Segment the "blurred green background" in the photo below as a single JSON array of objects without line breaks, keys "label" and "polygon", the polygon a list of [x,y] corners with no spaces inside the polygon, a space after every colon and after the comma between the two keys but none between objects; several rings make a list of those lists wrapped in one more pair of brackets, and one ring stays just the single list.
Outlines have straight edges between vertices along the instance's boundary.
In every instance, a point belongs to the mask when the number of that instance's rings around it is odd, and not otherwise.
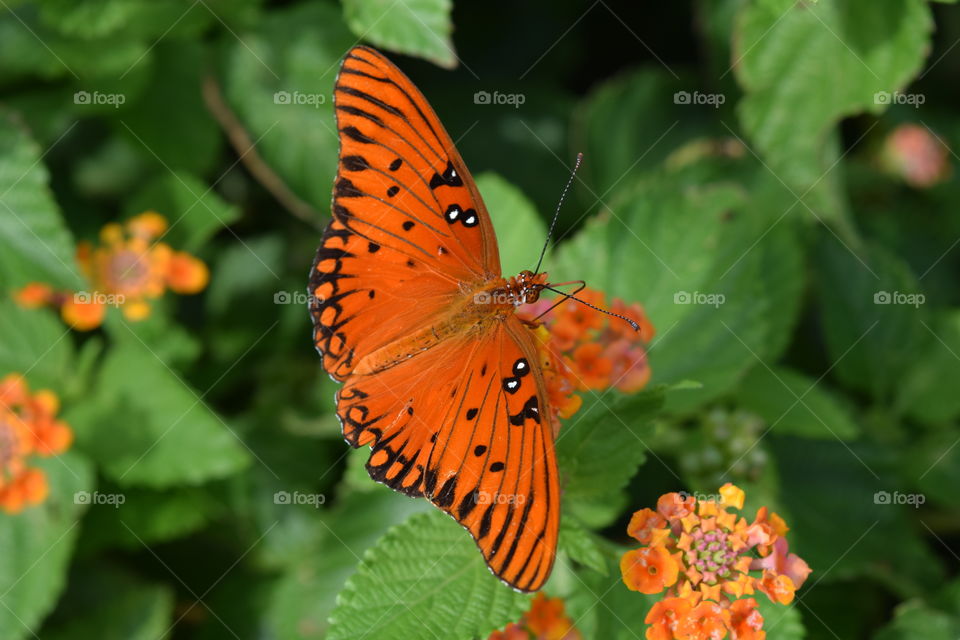
[{"label": "blurred green background", "polygon": [[[650,600],[622,587],[617,566],[629,515],[671,489],[711,493],[728,480],[746,489],[748,509],[769,504],[791,525],[791,546],[815,571],[791,607],[764,608],[769,639],[955,640],[960,634],[960,392],[960,181],[957,176],[960,13],[951,4],[918,0],[708,0],[670,3],[572,2],[160,0],[0,0],[0,374],[25,371],[32,387],[55,389],[77,440],[66,455],[38,462],[51,478],[47,503],[0,519],[0,638],[237,638],[482,637],[520,615],[528,602],[490,577],[465,531],[427,506],[374,485],[340,436],[332,401],[336,386],[321,372],[301,294],[328,210],[337,150],[330,94],[341,55],[360,40],[379,47],[407,72],[434,106],[479,182],[496,224],[506,272],[531,267],[575,154],[586,154],[545,266],[555,280],[575,279],[644,307],[659,332],[650,349],[652,386],[634,397],[589,394],[557,442],[565,494],[561,560],[546,591],[566,599],[568,612],[586,638],[641,638]],[[177,221],[164,241],[200,256],[211,268],[211,283],[201,296],[164,298],[147,321],[133,323],[113,311],[100,331],[71,333],[51,310],[20,310],[8,294],[34,280],[80,290],[74,243],[148,208]],[[78,490],[125,496],[123,505],[77,504]],[[285,504],[276,493],[312,495],[320,505]]]}]

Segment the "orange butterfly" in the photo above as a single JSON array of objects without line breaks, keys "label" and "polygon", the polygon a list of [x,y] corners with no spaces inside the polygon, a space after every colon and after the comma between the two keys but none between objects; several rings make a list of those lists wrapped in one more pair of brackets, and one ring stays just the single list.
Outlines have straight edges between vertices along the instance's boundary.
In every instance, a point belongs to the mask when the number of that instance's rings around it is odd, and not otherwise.
[{"label": "orange butterfly", "polygon": [[356,46],[346,55],[333,93],[340,141],[339,169],[333,191],[332,220],[326,229],[311,273],[310,290],[315,342],[327,373],[344,385],[337,395],[337,411],[346,441],[354,447],[370,445],[372,450],[366,466],[371,478],[410,496],[423,496],[461,523],[472,535],[492,572],[515,589],[534,592],[544,584],[554,564],[559,524],[559,488],[547,394],[532,330],[513,313],[517,305],[536,301],[547,282],[546,274],[527,271],[509,279],[502,278],[497,242],[491,220],[469,171],[434,111],[410,80],[394,65],[373,49]]}]

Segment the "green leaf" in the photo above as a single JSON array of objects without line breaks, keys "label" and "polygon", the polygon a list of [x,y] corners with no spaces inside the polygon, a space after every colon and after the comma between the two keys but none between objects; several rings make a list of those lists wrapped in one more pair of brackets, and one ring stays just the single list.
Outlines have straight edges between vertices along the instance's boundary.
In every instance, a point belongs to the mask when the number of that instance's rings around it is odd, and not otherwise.
[{"label": "green leaf", "polygon": [[338,143],[332,106],[332,89],[342,56],[356,40],[343,23],[337,7],[322,3],[307,3],[273,11],[261,21],[256,31],[243,34],[243,39],[234,43],[228,54],[224,84],[225,96],[250,135],[263,159],[284,181],[292,191],[320,212],[329,211],[330,189],[336,171]]},{"label": "green leaf", "polygon": [[744,379],[737,398],[741,406],[757,413],[766,421],[769,428],[776,434],[828,439],[837,438],[844,440],[856,438],[859,428],[845,406],[823,383],[798,372],[780,367],[770,369],[763,365],[757,365]]},{"label": "green leaf", "polygon": [[867,575],[881,581],[895,592],[908,595],[919,593],[942,580],[944,567],[915,531],[916,524],[911,521],[915,508],[905,504],[893,504],[892,492],[911,493],[889,472],[889,466],[876,450],[860,445],[768,435],[765,440],[776,461],[781,481],[781,500],[785,507],[784,518],[791,529],[788,537],[791,550],[805,560],[813,570],[811,579],[835,582]]},{"label": "green leaf", "polygon": [[[409,498],[376,484],[368,478],[369,491],[344,499],[328,513],[306,513],[314,516],[312,523],[304,522],[305,530],[300,532],[298,541],[315,533],[319,541],[290,559],[289,566],[277,584],[265,614],[269,627],[277,638],[321,639],[326,637],[329,613],[335,608],[337,596],[350,575],[354,573],[366,549],[373,546],[389,527],[401,523],[412,514],[435,509],[426,500]],[[270,545],[275,529],[264,540]],[[300,548],[287,540],[286,547]],[[365,459],[369,452],[357,450]]]},{"label": "green leaf", "polygon": [[833,366],[831,373],[851,387],[871,394],[877,401],[889,403],[903,382],[903,374],[917,359],[932,336],[922,327],[927,318],[923,295],[916,280],[902,260],[877,246],[868,247],[859,254],[835,237],[824,232],[817,253],[817,274],[820,302],[820,311],[825,332],[825,339]]},{"label": "green leaf", "polygon": [[450,36],[453,30],[451,15],[453,4],[451,0],[344,0],[344,17],[349,27],[358,38],[367,40],[378,47],[400,53],[422,57],[444,67],[451,68],[456,67],[457,59]]},{"label": "green leaf", "polygon": [[894,619],[874,636],[874,640],[955,640],[960,634],[960,621],[957,617],[929,608],[918,600],[911,600],[897,606]]},{"label": "green leaf", "polygon": [[477,184],[492,219],[498,243],[503,274],[514,275],[525,269],[533,269],[539,250],[546,238],[547,229],[531,201],[516,187],[495,173],[484,173],[477,178]]},{"label": "green leaf", "polygon": [[518,619],[529,604],[529,596],[515,592],[492,575],[468,533],[449,517],[437,510],[411,517],[407,522],[392,529],[366,554],[357,571],[347,582],[330,617],[329,640],[355,638],[367,634],[417,639],[486,637],[491,631]]},{"label": "green leaf", "polygon": [[691,378],[704,384],[702,389],[670,396],[670,408],[688,410],[735,387],[739,376],[760,359],[773,359],[785,347],[797,309],[802,285],[801,254],[792,222],[787,218],[773,225],[769,207],[780,203],[767,186],[755,188],[756,196],[746,203],[743,191],[734,185],[703,180],[701,167],[684,172],[659,174],[621,190],[610,213],[592,220],[574,239],[561,245],[551,260],[551,275],[559,279],[582,279],[611,296],[641,303],[658,333],[648,352],[654,381],[670,383]]},{"label": "green leaf", "polygon": [[675,78],[661,67],[640,69],[619,75],[596,88],[575,112],[572,149],[584,149],[585,161],[578,175],[592,188],[575,190],[587,204],[592,205],[598,197],[606,202],[617,185],[631,183],[662,163],[670,153],[685,142],[711,131],[704,109],[674,104],[674,96],[677,92],[691,89],[691,83]]},{"label": "green leaf", "polygon": [[590,531],[570,516],[561,518],[558,547],[574,561],[607,576],[608,570],[605,558],[599,542]]},{"label": "green leaf", "polygon": [[[165,542],[183,537],[200,529],[223,510],[222,504],[207,489],[191,487],[154,491],[125,486],[122,490],[125,502],[117,507],[109,505],[93,505],[86,515],[84,531],[79,545],[82,550],[90,552],[110,547],[118,547],[135,550],[140,550],[144,544]],[[107,488],[102,488],[106,492],[112,491]]]},{"label": "green leaf", "polygon": [[[166,637],[173,627],[174,594],[168,587],[140,582],[127,577],[91,575],[87,570],[81,579],[87,589],[86,594],[72,592],[70,602],[74,607],[68,621],[43,628],[42,637],[51,640],[80,640],[84,638],[97,638],[101,640],[155,640]],[[78,601],[85,601],[82,608],[77,607]]]},{"label": "green leaf", "polygon": [[566,612],[584,638],[600,638],[614,640],[634,640],[645,637],[646,624],[644,619],[652,606],[661,598],[661,594],[647,595],[629,590],[623,582],[619,564],[620,558],[629,549],[603,540],[601,549],[608,569],[604,572],[580,572],[575,589],[565,598]]},{"label": "green leaf", "polygon": [[[222,140],[220,132],[203,101],[201,90],[207,53],[200,42],[161,42],[152,50],[153,62],[152,74],[145,90],[133,100],[128,101],[120,119],[119,132],[131,138],[131,144],[151,163],[158,163],[163,174],[166,170],[202,173],[210,170],[218,158]],[[198,13],[210,15],[206,9],[199,7]]]},{"label": "green leaf", "polygon": [[602,394],[591,393],[584,396],[584,404],[577,414],[564,422],[555,443],[558,465],[561,474],[565,507],[590,527],[606,525],[622,509],[622,490],[645,459],[648,448],[646,442],[652,434],[651,420],[664,403],[664,389],[659,387],[631,395],[609,392]]},{"label": "green leaf", "polygon": [[52,458],[39,460],[36,465],[46,473],[49,486],[49,495],[45,502],[15,515],[0,514],[0,592],[3,605],[0,609],[0,637],[14,639],[35,637],[33,630],[55,603],[65,584],[68,566],[76,537],[79,532],[79,518],[83,508],[74,498],[76,492],[89,490],[93,484],[92,469],[84,457],[72,452]]},{"label": "green leaf", "polygon": [[0,110],[0,181],[0,244],[4,249],[0,253],[0,285],[5,289],[22,286],[31,281],[40,281],[57,286],[80,289],[82,280],[74,262],[75,250],[72,237],[65,225],[49,187],[49,175],[41,161],[42,156],[40,148],[6,111]]},{"label": "green leaf", "polygon": [[905,478],[915,478],[917,487],[927,500],[934,501],[952,508],[960,507],[960,494],[955,490],[960,484],[960,447],[958,443],[956,427],[929,433],[925,433],[914,437],[912,442],[906,447],[901,459]]},{"label": "green leaf", "polygon": [[916,357],[912,367],[907,370],[898,390],[896,405],[901,411],[916,419],[929,424],[943,424],[960,415],[960,394],[956,393],[956,382],[960,377],[960,310],[952,310],[935,314],[925,328],[934,338],[927,341],[927,348]]},{"label": "green leaf", "polygon": [[758,608],[764,620],[763,628],[768,631],[766,635],[767,640],[803,640],[807,635],[802,621],[801,610],[797,605],[785,606],[773,603],[768,597],[761,593],[757,593],[754,597],[758,604]]},{"label": "green leaf", "polygon": [[67,37],[44,25],[38,18],[36,7],[31,3],[0,14],[0,78],[7,80],[21,79],[27,76],[37,76],[44,79],[75,77],[86,83],[93,80],[106,78],[113,81],[132,68],[140,65],[149,54],[149,43],[123,31],[111,37],[108,56],[101,47],[91,46],[90,42],[83,39]]},{"label": "green leaf", "polygon": [[919,70],[929,50],[932,25],[930,10],[924,0],[878,3],[868,0],[851,0],[844,2],[745,2],[737,21],[733,42],[734,70],[746,94],[738,106],[741,124],[773,172],[800,194],[819,187],[811,196],[814,208],[838,216],[837,205],[818,192],[828,183],[820,180],[831,167],[835,154],[829,147],[833,128],[842,118],[865,111],[879,114],[887,104],[875,94],[901,90]]},{"label": "green leaf", "polygon": [[97,382],[97,389],[84,405],[74,408],[67,417],[75,427],[78,445],[99,463],[104,473],[123,486],[138,485],[157,489],[180,485],[198,484],[210,479],[225,477],[241,469],[250,462],[250,456],[239,436],[204,403],[202,396],[195,391],[173,370],[133,336],[128,336],[114,345],[103,364]]},{"label": "green leaf", "polygon": [[195,252],[212,236],[239,219],[241,210],[236,206],[225,202],[211,186],[192,174],[178,171],[171,173],[164,171],[134,196],[127,206],[129,213],[135,214],[150,210],[160,213],[166,217],[170,226],[163,240],[177,250]]},{"label": "green leaf", "polygon": [[50,387],[62,394],[64,381],[70,380],[75,373],[72,368],[73,354],[73,343],[68,330],[52,311],[40,309],[30,310],[21,308],[12,301],[0,299],[0,335],[5,336],[0,342],[0,377],[13,372],[24,373],[33,388]]}]

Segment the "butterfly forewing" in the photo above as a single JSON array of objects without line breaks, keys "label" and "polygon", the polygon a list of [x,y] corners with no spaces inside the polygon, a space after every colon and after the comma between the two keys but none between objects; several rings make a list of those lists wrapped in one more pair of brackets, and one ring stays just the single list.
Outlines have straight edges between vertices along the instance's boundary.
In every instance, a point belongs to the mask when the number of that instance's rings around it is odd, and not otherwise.
[{"label": "butterfly forewing", "polygon": [[463,279],[500,275],[500,266],[492,224],[467,169],[435,113],[410,80],[379,53],[365,47],[355,47],[346,56],[335,86],[334,101],[341,146],[339,171],[334,190],[334,216],[352,230],[447,275]]}]

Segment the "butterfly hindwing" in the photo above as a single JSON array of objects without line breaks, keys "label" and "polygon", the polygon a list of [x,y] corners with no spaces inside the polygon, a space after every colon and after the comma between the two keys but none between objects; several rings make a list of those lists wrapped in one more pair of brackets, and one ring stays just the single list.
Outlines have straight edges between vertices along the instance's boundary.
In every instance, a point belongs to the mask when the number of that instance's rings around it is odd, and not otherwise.
[{"label": "butterfly hindwing", "polygon": [[372,445],[367,468],[372,478],[410,496],[424,496],[461,523],[471,533],[492,571],[511,586],[526,591],[539,589],[553,565],[559,520],[559,498],[551,429],[546,416],[540,417],[545,399],[531,334],[515,317],[511,317],[480,339],[450,341],[376,375],[351,377],[338,395],[338,412],[347,440],[355,446]]},{"label": "butterfly hindwing", "polygon": [[550,573],[554,559],[559,521],[559,492],[551,426],[546,411],[546,396],[531,332],[511,314],[467,364],[463,389],[452,399],[451,414],[441,428],[426,470],[437,475],[435,483],[428,477],[427,495],[435,504],[459,521],[473,536],[492,571],[511,586],[524,591],[538,590]]}]

